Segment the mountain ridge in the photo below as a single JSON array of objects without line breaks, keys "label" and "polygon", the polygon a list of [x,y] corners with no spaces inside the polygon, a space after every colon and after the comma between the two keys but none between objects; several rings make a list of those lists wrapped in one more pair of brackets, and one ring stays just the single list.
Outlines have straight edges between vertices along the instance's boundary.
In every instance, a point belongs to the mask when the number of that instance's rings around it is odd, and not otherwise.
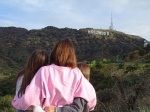
[{"label": "mountain ridge", "polygon": [[[9,66],[23,66],[25,63],[28,57],[34,49],[44,49],[48,51],[50,53],[54,46],[60,39],[69,38],[72,42],[73,43],[75,48],[78,61],[82,61],[86,60],[87,61],[98,60],[98,61],[103,59],[104,58],[109,58],[116,57],[122,59],[122,57],[126,54],[132,49],[134,49],[139,46],[143,46],[143,43],[144,39],[139,36],[132,35],[126,34],[125,33],[113,30],[102,29],[84,28],[77,30],[78,29],[66,28],[59,28],[51,26],[47,26],[47,27],[40,29],[36,29],[28,30],[24,28],[10,27],[0,27],[0,43],[1,41],[0,48],[1,53],[0,56],[0,62],[2,62],[2,60],[7,60],[4,64],[5,66],[5,64]],[[89,33],[89,30],[92,30],[96,32],[97,30],[97,33]],[[109,35],[106,34],[109,32]]]}]

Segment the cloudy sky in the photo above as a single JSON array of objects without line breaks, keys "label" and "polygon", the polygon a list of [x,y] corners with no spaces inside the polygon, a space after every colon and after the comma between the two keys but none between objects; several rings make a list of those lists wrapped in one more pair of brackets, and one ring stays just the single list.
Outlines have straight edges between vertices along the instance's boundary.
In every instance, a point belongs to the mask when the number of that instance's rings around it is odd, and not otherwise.
[{"label": "cloudy sky", "polygon": [[77,29],[84,28],[94,28],[98,29],[100,28],[104,29],[108,29],[110,25],[111,21],[111,13],[112,13],[114,29],[125,33],[130,34],[138,35],[150,41],[150,0],[1,0],[0,3],[0,27],[7,27],[12,26],[25,28],[29,30],[32,29],[39,29],[43,28],[47,26],[52,26],[60,28],[65,28],[65,27]]}]

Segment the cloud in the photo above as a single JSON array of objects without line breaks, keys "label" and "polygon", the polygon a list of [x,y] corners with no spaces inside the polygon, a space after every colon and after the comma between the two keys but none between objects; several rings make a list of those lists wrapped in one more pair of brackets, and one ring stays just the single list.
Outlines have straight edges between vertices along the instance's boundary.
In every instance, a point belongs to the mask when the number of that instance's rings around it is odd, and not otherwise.
[{"label": "cloud", "polygon": [[130,0],[111,0],[107,1],[107,7],[110,8],[111,11],[116,13],[120,13],[124,11],[130,2]]},{"label": "cloud", "polygon": [[144,38],[148,39],[150,42],[150,24],[143,24],[134,29],[134,32],[137,32],[135,33],[143,37]]},{"label": "cloud", "polygon": [[1,26],[5,26],[3,27],[8,26],[15,26],[15,22],[14,21],[6,20],[2,20],[1,18],[0,22]]},{"label": "cloud", "polygon": [[44,27],[49,26],[62,27],[77,28],[77,29],[86,27],[97,28],[107,29],[110,25],[110,16],[112,12],[113,18],[114,26],[116,30],[123,31],[126,33],[133,33],[137,35],[139,35],[143,37],[150,37],[149,34],[149,28],[150,30],[149,22],[150,14],[149,16],[150,8],[150,1],[146,0],[91,0],[3,0],[5,1],[0,1],[0,16],[1,20],[0,21],[1,25],[6,26],[14,25],[23,27],[29,29],[35,29]]},{"label": "cloud", "polygon": [[127,33],[128,34],[137,35],[150,41],[150,24],[140,24],[136,25],[132,25],[129,27],[125,27],[122,29],[120,30]]},{"label": "cloud", "polygon": [[44,8],[44,4],[45,5],[47,0],[8,0],[4,2],[1,2],[7,7],[13,7],[11,8],[16,9],[28,12],[28,13],[33,12],[38,10],[42,10]]},{"label": "cloud", "polygon": [[[44,6],[45,1],[43,0],[24,0],[24,4],[27,5],[28,5],[39,8],[43,6]],[[19,1],[22,2],[22,0]]]}]

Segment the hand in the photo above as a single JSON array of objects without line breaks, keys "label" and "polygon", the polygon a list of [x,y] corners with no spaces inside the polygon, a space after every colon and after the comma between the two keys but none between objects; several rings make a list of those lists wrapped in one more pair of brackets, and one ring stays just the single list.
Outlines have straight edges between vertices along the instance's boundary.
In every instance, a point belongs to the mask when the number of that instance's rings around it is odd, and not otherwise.
[{"label": "hand", "polygon": [[47,106],[49,107],[45,107],[44,110],[47,112],[56,112],[56,107],[52,106]]}]

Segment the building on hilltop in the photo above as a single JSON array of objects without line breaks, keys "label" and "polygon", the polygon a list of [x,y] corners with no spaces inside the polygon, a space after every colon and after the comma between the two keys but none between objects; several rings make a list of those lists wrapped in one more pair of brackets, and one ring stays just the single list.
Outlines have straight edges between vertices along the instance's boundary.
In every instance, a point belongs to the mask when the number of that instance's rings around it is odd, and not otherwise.
[{"label": "building on hilltop", "polygon": [[150,44],[150,41],[144,40],[144,47],[147,47],[148,44]]},{"label": "building on hilltop", "polygon": [[111,16],[111,24],[109,28],[111,30],[115,29],[113,28],[113,24],[112,13]]}]

